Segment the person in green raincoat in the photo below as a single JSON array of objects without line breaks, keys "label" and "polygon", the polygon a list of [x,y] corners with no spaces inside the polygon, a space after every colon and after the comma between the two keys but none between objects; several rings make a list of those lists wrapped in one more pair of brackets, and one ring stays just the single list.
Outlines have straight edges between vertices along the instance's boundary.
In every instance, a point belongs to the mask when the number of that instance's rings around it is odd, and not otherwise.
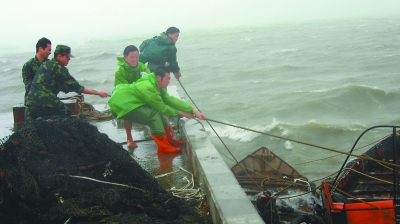
[{"label": "person in green raincoat", "polygon": [[[133,45],[129,45],[124,49],[123,56],[117,56],[118,68],[116,69],[115,74],[114,87],[120,84],[130,84],[136,81],[143,76],[149,74],[150,72],[149,68],[144,64],[139,61],[139,51],[137,47]],[[124,123],[127,136],[127,146],[130,148],[136,148],[137,146],[133,139],[131,131],[132,129],[132,123],[125,121]]]},{"label": "person in green raincoat", "polygon": [[119,84],[114,90],[108,104],[112,112],[117,119],[121,118],[127,121],[150,126],[153,138],[158,146],[157,154],[174,153],[181,152],[181,148],[176,148],[171,145],[172,136],[166,134],[166,125],[162,115],[174,117],[175,116],[182,116],[190,119],[195,116],[199,119],[202,120],[206,119],[206,116],[200,112],[194,109],[191,105],[184,101],[169,95],[166,89],[170,82],[170,70],[164,66],[160,66],[155,72],[143,77],[131,84]]},{"label": "person in green raincoat", "polygon": [[140,50],[140,54],[139,61],[145,64],[146,63],[151,71],[153,71],[160,66],[164,66],[168,67],[170,71],[174,74],[175,78],[178,80],[181,76],[180,68],[177,61],[177,49],[175,44],[178,40],[180,32],[179,28],[173,27],[169,27],[166,31],[161,33],[160,35],[143,41],[139,48]]}]

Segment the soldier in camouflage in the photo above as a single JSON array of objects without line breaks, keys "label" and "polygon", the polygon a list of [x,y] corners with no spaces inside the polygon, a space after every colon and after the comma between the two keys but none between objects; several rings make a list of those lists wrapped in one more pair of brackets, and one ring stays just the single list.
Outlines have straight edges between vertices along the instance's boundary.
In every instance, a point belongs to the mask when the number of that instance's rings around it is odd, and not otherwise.
[{"label": "soldier in camouflage", "polygon": [[[25,86],[25,95],[24,97],[25,99],[30,89],[33,78],[42,63],[46,60],[48,60],[48,57],[51,53],[51,41],[44,37],[40,39],[39,39],[36,45],[36,54],[34,58],[32,58],[25,63],[22,68],[22,74],[23,82]],[[26,106],[26,101],[25,104]]]},{"label": "soldier in camouflage", "polygon": [[96,91],[80,85],[69,73],[68,69],[65,67],[68,63],[71,57],[71,48],[65,45],[57,45],[54,54],[54,58],[43,63],[38,70],[34,78],[29,92],[26,98],[27,112],[27,121],[32,121],[40,117],[55,115],[62,115],[67,116],[75,114],[57,98],[57,94],[61,91],[66,92],[64,93],[72,92],[98,95],[103,98],[108,96],[108,93],[103,91]]}]

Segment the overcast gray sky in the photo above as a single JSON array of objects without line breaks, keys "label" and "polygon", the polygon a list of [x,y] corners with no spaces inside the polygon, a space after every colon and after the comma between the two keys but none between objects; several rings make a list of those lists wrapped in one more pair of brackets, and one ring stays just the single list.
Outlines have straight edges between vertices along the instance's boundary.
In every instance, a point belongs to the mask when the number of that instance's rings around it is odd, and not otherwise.
[{"label": "overcast gray sky", "polygon": [[6,46],[8,51],[11,47],[34,46],[39,38],[46,36],[54,43],[68,43],[73,40],[92,38],[98,38],[110,36],[120,36],[126,34],[139,34],[148,33],[156,35],[170,26],[177,26],[181,31],[207,28],[226,27],[236,27],[276,23],[299,22],[310,20],[323,20],[356,17],[391,15],[400,15],[400,0],[249,0],[245,1],[239,0],[33,0],[0,0],[0,22],[1,40],[0,47]]}]

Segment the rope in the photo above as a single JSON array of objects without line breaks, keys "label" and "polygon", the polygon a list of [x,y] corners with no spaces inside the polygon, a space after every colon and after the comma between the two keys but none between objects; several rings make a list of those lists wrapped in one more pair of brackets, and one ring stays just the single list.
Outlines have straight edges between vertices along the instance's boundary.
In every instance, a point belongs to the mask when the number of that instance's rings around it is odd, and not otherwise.
[{"label": "rope", "polygon": [[[297,165],[301,165],[306,164],[313,162],[320,161],[331,158],[336,157],[341,155],[343,154],[337,154],[335,155],[330,156],[326,157],[325,157],[318,159],[308,161],[294,164],[292,164],[293,166]],[[360,149],[364,148],[377,142],[379,142],[384,139],[388,137],[390,135],[383,137],[382,138],[370,143],[355,149],[354,151],[356,151]]]},{"label": "rope", "polygon": [[101,120],[112,119],[114,118],[112,114],[110,109],[105,110],[103,111],[99,111],[94,108],[90,103],[84,102],[79,102],[80,110],[80,117],[86,120]]},{"label": "rope", "polygon": [[[246,174],[253,182],[253,183],[259,187],[259,189],[262,189],[262,187],[251,177],[247,171],[239,162],[234,156],[222,139],[218,134],[214,128],[213,127],[208,120],[207,118],[206,121],[209,125],[218,138],[224,146],[225,148],[234,160],[242,169]],[[190,96],[186,90],[183,86],[179,79],[178,80],[178,81],[180,85],[188,97],[197,109],[200,113],[201,111],[197,106]]]},{"label": "rope", "polygon": [[114,118],[112,114],[110,109],[105,110],[103,111],[99,111],[94,108],[92,104],[85,102],[83,102],[81,98],[78,96],[74,96],[69,98],[71,100],[77,100],[80,108],[79,112],[79,116],[83,119],[88,120],[96,120],[100,119],[104,120],[108,119],[112,119]]},{"label": "rope", "polygon": [[174,187],[168,190],[176,197],[181,198],[188,200],[193,199],[198,199],[198,201],[203,200],[205,195],[201,192],[200,188],[194,189],[194,178],[192,173],[184,169],[180,166],[179,165],[180,170],[178,170],[171,172],[155,176],[156,179],[159,178],[163,177],[176,173],[180,171],[183,171],[187,173],[191,176],[190,180],[186,177],[183,178],[187,181],[187,184],[181,188],[177,189]]},{"label": "rope", "polygon": [[[343,171],[347,171],[346,170],[350,172],[351,171],[355,172],[366,177],[379,181],[384,182],[382,183],[393,184],[393,182],[391,182],[378,178],[372,176],[365,173],[363,173],[357,170],[350,168],[347,168],[343,169]],[[399,185],[400,187],[400,184],[398,184]]]},{"label": "rope", "polygon": [[[211,119],[207,118],[206,120],[211,121],[222,124],[245,130],[250,131],[261,134],[285,140],[290,141],[301,144],[306,145],[317,148],[323,149],[327,151],[335,152],[340,154],[347,155],[359,158],[362,158],[362,155],[355,155],[351,153],[343,152],[339,150],[333,149],[326,147],[320,146],[313,144],[300,141],[288,138],[275,135],[264,132],[259,131],[243,127],[226,123],[224,122],[218,121]],[[364,159],[383,164],[394,167],[400,167],[400,164],[395,164],[388,162],[375,159],[371,158],[364,158]]]},{"label": "rope", "polygon": [[79,176],[67,175],[60,174],[60,176],[65,176],[73,178],[82,179],[84,179],[96,182],[112,185],[125,187],[135,189],[143,192],[147,192],[145,190],[135,187],[123,184],[116,183],[103,181],[92,178],[87,177],[83,176]]}]

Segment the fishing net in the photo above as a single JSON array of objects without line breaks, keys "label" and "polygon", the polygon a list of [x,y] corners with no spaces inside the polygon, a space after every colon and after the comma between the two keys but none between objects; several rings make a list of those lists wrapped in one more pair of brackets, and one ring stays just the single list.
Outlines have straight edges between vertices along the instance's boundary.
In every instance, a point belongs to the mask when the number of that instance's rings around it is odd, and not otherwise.
[{"label": "fishing net", "polygon": [[120,144],[113,141],[105,134],[99,132],[96,127],[81,119],[74,117],[57,117],[53,116],[25,124],[10,136],[0,140],[1,149],[0,154],[0,223],[139,223],[209,223],[208,219],[195,211],[188,201],[174,196],[160,186],[157,180],[141,167]]}]

